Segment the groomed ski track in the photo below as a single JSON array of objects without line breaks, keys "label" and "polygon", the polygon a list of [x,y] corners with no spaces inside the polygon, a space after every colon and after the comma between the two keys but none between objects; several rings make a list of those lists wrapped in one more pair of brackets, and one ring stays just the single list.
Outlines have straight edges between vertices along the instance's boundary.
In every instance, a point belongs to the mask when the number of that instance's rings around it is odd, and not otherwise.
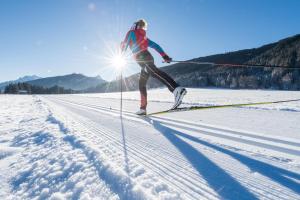
[{"label": "groomed ski track", "polygon": [[209,125],[181,119],[174,113],[167,116],[159,116],[139,117],[125,109],[121,115],[117,107],[109,107],[107,101],[111,101],[113,105],[117,105],[118,101],[109,98],[104,105],[98,98],[90,98],[73,95],[64,95],[59,96],[51,95],[37,97],[46,103],[53,116],[52,121],[57,122],[62,129],[66,129],[81,144],[69,142],[75,148],[82,149],[88,157],[92,155],[94,164],[99,172],[99,176],[120,199],[300,199],[300,180],[299,165],[290,165],[290,161],[299,160],[300,152],[300,141],[273,137]]}]

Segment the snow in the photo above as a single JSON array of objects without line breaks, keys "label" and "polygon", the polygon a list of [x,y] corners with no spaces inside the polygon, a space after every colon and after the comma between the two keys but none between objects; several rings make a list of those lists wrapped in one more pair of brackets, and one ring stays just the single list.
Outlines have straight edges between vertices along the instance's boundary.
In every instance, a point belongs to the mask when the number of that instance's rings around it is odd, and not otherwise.
[{"label": "snow", "polygon": [[[223,108],[181,112],[145,117],[140,117],[133,114],[139,105],[139,92],[125,92],[122,115],[120,115],[120,93],[61,95],[42,95],[38,96],[22,95],[0,95],[0,199],[281,199],[300,199],[300,123],[300,101],[276,104]],[[217,105],[237,103],[300,99],[300,93],[289,91],[188,89],[188,94],[184,100],[184,106],[195,105]],[[165,89],[149,90],[149,105],[148,112],[163,110],[172,105],[172,95]]]}]

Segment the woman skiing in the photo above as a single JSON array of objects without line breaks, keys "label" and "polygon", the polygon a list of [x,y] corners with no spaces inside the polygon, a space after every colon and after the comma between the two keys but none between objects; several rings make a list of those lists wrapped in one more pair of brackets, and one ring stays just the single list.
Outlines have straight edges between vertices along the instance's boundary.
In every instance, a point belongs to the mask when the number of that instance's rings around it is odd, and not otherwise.
[{"label": "woman skiing", "polygon": [[148,47],[155,49],[162,57],[166,63],[170,63],[172,60],[163,50],[160,46],[146,37],[147,23],[143,18],[134,23],[132,27],[128,32],[124,40],[121,45],[122,52],[125,52],[129,46],[132,52],[137,63],[141,66],[141,70],[139,82],[139,88],[141,96],[141,101],[140,110],[135,114],[140,115],[146,115],[147,99],[147,89],[146,87],[147,81],[150,75],[161,81],[165,85],[167,86],[170,91],[174,94],[175,102],[172,108],[173,109],[177,108],[181,103],[184,96],[187,92],[185,88],[179,86],[171,77],[161,70],[155,66],[153,57],[149,51],[148,52]]}]

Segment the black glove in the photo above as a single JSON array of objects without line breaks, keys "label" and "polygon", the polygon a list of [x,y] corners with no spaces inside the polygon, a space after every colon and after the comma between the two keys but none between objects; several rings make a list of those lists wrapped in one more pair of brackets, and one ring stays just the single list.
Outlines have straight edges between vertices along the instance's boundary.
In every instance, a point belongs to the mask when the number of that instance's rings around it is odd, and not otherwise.
[{"label": "black glove", "polygon": [[172,62],[172,57],[171,59],[168,55],[164,55],[163,58],[166,63],[168,63]]}]

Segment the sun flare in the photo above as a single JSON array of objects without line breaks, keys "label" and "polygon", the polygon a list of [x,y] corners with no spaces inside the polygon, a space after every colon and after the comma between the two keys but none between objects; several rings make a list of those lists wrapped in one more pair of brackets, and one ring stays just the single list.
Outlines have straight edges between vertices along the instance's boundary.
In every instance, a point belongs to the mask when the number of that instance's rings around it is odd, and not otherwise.
[{"label": "sun flare", "polygon": [[121,69],[125,67],[127,63],[127,62],[124,56],[120,53],[115,55],[110,59],[112,59],[111,62],[113,66],[120,70]]}]

